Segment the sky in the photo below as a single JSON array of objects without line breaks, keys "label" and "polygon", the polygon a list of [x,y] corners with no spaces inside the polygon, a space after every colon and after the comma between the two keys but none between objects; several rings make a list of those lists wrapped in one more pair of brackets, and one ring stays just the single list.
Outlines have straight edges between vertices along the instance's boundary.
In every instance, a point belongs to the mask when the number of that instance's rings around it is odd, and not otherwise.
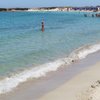
[{"label": "sky", "polygon": [[34,7],[32,8],[37,7],[46,7],[50,6],[48,7],[57,6],[93,6],[100,5],[100,0],[0,0],[0,8],[6,8],[21,7],[28,7],[30,8]]}]

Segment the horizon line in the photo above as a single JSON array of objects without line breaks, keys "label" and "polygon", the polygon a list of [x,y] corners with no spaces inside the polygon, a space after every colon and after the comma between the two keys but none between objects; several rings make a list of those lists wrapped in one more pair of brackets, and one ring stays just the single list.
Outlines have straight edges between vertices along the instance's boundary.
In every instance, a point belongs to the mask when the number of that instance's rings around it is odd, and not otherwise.
[{"label": "horizon line", "polygon": [[52,7],[56,8],[59,7],[57,8],[64,7],[95,7],[100,6],[100,5],[96,5],[92,6],[94,5],[91,5],[87,6],[46,6],[34,7],[0,7],[1,8],[7,8],[5,9],[9,8],[7,9],[12,8],[51,8]]}]

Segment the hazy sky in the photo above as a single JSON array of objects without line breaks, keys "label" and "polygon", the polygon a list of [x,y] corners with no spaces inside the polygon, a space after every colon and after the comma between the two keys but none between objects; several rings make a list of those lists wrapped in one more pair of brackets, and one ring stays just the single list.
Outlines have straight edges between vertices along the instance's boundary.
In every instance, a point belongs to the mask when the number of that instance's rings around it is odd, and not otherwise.
[{"label": "hazy sky", "polygon": [[0,0],[0,8],[5,7],[39,7],[43,6],[41,7],[46,6],[89,6],[87,5],[92,6],[99,5],[100,4],[100,0]]}]

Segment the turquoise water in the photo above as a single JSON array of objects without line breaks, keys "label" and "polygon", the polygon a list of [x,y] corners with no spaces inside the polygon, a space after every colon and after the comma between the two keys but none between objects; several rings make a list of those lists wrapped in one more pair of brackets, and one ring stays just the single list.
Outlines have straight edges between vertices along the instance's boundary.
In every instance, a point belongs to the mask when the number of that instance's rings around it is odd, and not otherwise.
[{"label": "turquoise water", "polygon": [[[83,13],[67,12],[1,12],[0,15],[0,76],[9,75],[7,74],[11,73],[27,68],[35,67],[42,64],[53,61],[60,58],[66,57],[74,50],[84,45],[100,42],[100,18],[85,17],[84,18]],[[41,23],[42,19],[44,19],[45,25],[45,32],[41,32]]]},{"label": "turquoise water", "polygon": [[[97,51],[100,50],[100,18],[84,17],[84,13],[74,12],[0,12],[0,94],[5,93],[10,91],[16,87],[21,83],[26,81],[30,78],[38,78],[46,75],[46,73],[51,71],[55,71],[61,66],[66,66],[70,64],[75,60],[79,60],[85,58],[87,55]],[[41,32],[41,22],[44,18],[45,26],[45,32]]]}]

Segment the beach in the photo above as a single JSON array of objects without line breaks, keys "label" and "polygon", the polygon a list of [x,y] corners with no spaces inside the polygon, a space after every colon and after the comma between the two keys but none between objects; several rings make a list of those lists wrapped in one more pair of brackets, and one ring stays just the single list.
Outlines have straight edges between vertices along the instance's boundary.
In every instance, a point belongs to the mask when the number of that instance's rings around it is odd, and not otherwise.
[{"label": "beach", "polygon": [[97,4],[100,4],[100,0],[95,0],[92,2],[87,2],[84,0],[73,1],[69,0],[43,0],[41,3],[41,0],[36,1],[32,0],[23,0],[22,2],[19,0],[8,0],[10,1],[5,0],[1,0],[0,3],[0,62],[0,100],[100,100],[100,79],[99,75],[100,71],[100,21],[100,6]]},{"label": "beach", "polygon": [[[84,71],[92,70],[91,68],[96,64],[100,62],[100,22],[99,18],[85,17],[84,16],[84,12],[79,12],[81,13],[75,12],[44,12],[40,11],[42,12],[1,12],[0,15],[0,23],[1,21],[0,28],[0,100],[36,100],[44,98],[52,92],[57,90],[63,86],[67,84],[71,81],[75,78],[79,76],[81,77],[81,73],[86,72]],[[44,26],[44,30],[45,31],[41,31],[41,25]],[[92,79],[90,77],[90,81],[91,80],[95,83],[97,80]],[[79,80],[77,80],[79,83],[76,82],[74,83],[80,84],[80,77]],[[43,19],[44,21],[44,25],[42,23]],[[73,87],[78,87],[74,85],[73,85]],[[85,89],[84,85],[79,87],[84,87]],[[93,84],[89,81],[91,85]],[[79,89],[83,91],[85,90],[81,89]],[[88,80],[84,80],[84,82]],[[94,75],[95,71],[93,74]],[[90,85],[89,83],[88,86]],[[69,90],[64,90],[67,91]],[[72,92],[74,95],[73,91]],[[54,94],[56,93],[55,91]]]},{"label": "beach", "polygon": [[67,82],[61,86],[54,90],[49,93],[48,93],[38,100],[65,100],[65,98],[71,100],[100,100],[100,81],[99,83],[100,77],[99,75],[100,71],[100,61],[94,65],[90,66],[92,67],[83,72],[78,75],[77,75],[68,82]]},{"label": "beach", "polygon": [[[41,78],[37,80],[30,80],[27,82],[23,83],[14,90],[11,92],[1,95],[0,96],[0,100],[65,100],[65,98],[66,98],[70,100],[92,100],[92,99],[87,99],[91,96],[89,95],[94,95],[91,93],[93,93],[91,89],[91,85],[94,85],[95,87],[96,80],[97,82],[100,78],[99,76],[100,70],[100,52],[96,52],[96,53],[90,55],[86,57],[86,58],[74,63],[70,66],[68,68],[64,67],[60,68],[58,71],[49,73],[46,77]],[[96,100],[94,98],[93,100]]]}]

